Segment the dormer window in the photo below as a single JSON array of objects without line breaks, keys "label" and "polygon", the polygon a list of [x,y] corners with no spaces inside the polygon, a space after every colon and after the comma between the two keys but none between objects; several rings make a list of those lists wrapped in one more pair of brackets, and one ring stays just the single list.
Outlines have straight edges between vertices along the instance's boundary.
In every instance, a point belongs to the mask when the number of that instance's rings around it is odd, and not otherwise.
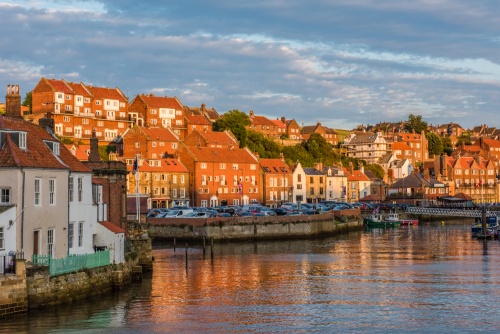
[{"label": "dormer window", "polygon": [[23,149],[27,149],[26,133],[20,132],[19,135],[19,148]]},{"label": "dormer window", "polygon": [[7,134],[8,135],[9,135],[14,144],[18,146],[21,149],[26,150],[27,148],[27,136],[26,132],[14,131],[4,131],[0,130],[0,146],[1,148],[6,141]]},{"label": "dormer window", "polygon": [[50,148],[53,154],[58,155],[60,154],[60,143],[58,142],[48,141],[44,141],[46,145]]}]

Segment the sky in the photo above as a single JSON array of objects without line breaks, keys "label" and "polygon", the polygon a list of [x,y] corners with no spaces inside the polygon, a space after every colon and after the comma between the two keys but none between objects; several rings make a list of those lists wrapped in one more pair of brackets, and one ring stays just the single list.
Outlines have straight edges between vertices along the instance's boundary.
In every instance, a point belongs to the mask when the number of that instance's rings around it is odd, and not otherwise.
[{"label": "sky", "polygon": [[408,120],[410,114],[422,116],[423,120],[433,125],[455,122],[468,129],[480,124],[500,127],[500,21],[500,0],[257,0],[249,1],[227,0],[147,0],[22,0],[0,1],[0,85],[19,84],[22,96],[32,90],[42,77],[60,79],[105,87],[119,87],[131,100],[138,94],[178,97],[182,104],[193,107],[205,104],[222,114],[235,109],[273,118],[295,118],[299,124],[312,125],[318,123],[337,129],[351,129],[361,125]]}]

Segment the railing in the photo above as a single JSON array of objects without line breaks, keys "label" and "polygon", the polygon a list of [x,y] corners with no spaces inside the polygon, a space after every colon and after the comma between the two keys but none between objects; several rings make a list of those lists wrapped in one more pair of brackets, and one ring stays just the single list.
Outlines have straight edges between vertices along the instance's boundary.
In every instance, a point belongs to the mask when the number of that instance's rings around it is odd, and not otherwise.
[{"label": "railing", "polygon": [[106,266],[110,264],[110,254],[109,250],[105,250],[90,254],[76,255],[70,255],[61,259],[53,259],[46,255],[32,255],[32,264],[39,265],[49,266],[49,272],[51,276],[78,271],[84,268],[88,268],[88,269],[102,266]]},{"label": "railing", "polygon": [[[461,208],[440,208],[418,207],[409,207],[406,209],[406,213],[411,214],[418,214],[431,215],[446,216],[469,217],[482,217],[482,210],[474,208],[475,209]],[[498,214],[488,210],[486,213],[487,216],[494,216]]]}]

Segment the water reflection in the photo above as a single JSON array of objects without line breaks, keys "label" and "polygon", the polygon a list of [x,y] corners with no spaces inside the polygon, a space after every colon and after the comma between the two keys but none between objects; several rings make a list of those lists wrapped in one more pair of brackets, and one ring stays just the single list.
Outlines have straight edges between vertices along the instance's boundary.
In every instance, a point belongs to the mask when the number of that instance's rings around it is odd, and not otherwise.
[{"label": "water reflection", "polygon": [[422,224],[416,228],[394,229],[374,229],[326,239],[250,243],[214,244],[214,259],[203,255],[201,244],[189,246],[187,269],[184,249],[173,250],[172,245],[157,245],[155,252],[154,272],[151,278],[127,290],[94,301],[48,310],[42,310],[0,326],[1,330],[15,329],[25,333],[35,330],[43,332],[78,332],[84,330],[95,332],[275,332],[398,331],[433,332],[457,330],[468,331],[500,329],[500,321],[491,313],[498,308],[500,267],[493,264],[500,254],[499,241],[479,241],[471,238],[469,224]]}]

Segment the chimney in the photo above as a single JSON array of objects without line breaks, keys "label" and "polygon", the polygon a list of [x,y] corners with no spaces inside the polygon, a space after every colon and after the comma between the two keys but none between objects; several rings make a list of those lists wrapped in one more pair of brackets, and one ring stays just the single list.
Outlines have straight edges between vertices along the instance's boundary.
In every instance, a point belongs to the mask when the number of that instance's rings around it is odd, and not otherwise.
[{"label": "chimney", "polygon": [[8,86],[7,84],[6,106],[6,111],[5,116],[9,117],[18,118],[22,118],[21,111],[21,97],[19,91],[19,85],[14,85],[9,84]]},{"label": "chimney", "polygon": [[348,167],[347,169],[350,174],[354,174],[353,173],[354,167],[353,169],[353,164],[354,163],[350,162]]},{"label": "chimney", "polygon": [[321,171],[323,170],[323,165],[320,161],[319,163],[315,163],[314,166],[315,169]]},{"label": "chimney", "polygon": [[286,124],[286,119],[283,115],[281,118],[281,121]]},{"label": "chimney", "polygon": [[254,117],[254,111],[252,110],[250,110],[249,115],[250,117]]},{"label": "chimney", "polygon": [[257,158],[258,160],[260,158],[259,155],[260,154],[256,151],[255,150],[254,154]]},{"label": "chimney", "polygon": [[201,105],[201,110],[204,111],[206,110],[206,106],[203,102]]},{"label": "chimney", "polygon": [[425,169],[423,175],[424,173],[424,179],[428,181],[430,181],[430,174],[428,169]]},{"label": "chimney", "polygon": [[447,179],[447,163],[446,165],[447,156],[444,154],[442,154],[440,158],[441,159],[440,164],[440,173],[444,179]]},{"label": "chimney", "polygon": [[90,139],[90,152],[88,157],[88,161],[91,162],[97,162],[101,161],[101,159],[98,150],[98,139],[96,136],[96,132],[94,128],[92,132],[92,136]]},{"label": "chimney", "polygon": [[284,154],[282,153],[280,153],[280,160],[282,161],[286,160],[284,158]]},{"label": "chimney", "polygon": [[47,128],[53,133],[55,133],[55,123],[50,112],[48,112],[45,117],[39,119],[38,124],[43,127]]},{"label": "chimney", "polygon": [[483,165],[482,164],[482,157],[480,155],[476,155],[475,158],[476,161],[479,166]]}]

